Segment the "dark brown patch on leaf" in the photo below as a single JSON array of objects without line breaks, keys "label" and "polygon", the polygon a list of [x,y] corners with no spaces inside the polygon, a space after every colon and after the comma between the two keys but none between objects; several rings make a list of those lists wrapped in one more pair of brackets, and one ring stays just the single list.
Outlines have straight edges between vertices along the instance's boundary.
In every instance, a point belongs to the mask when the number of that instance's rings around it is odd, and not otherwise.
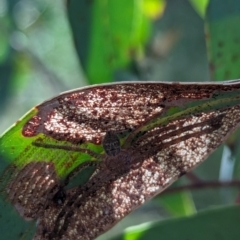
[{"label": "dark brown patch on leaf", "polygon": [[56,174],[55,169],[53,163],[41,162],[31,162],[24,167],[20,171],[16,168],[16,172],[14,177],[8,185],[7,190],[8,197],[20,215],[25,219],[30,220],[37,219],[43,212],[49,199],[52,199],[55,194],[58,190],[60,186],[59,180]]},{"label": "dark brown patch on leaf", "polygon": [[[60,209],[50,205],[46,210],[39,220],[38,230],[34,239],[42,240],[47,239],[93,239],[106,230],[148,199],[159,193],[181,175],[196,166],[211,153],[240,121],[240,107],[234,107],[228,109],[207,113],[203,113],[199,115],[173,121],[163,128],[158,127],[137,141],[137,145],[126,151],[121,150],[117,156],[105,156],[100,168],[84,186],[72,190],[67,193],[67,199],[63,207]],[[182,133],[177,132],[179,127],[182,129]],[[152,136],[151,132],[156,132]]]},{"label": "dark brown patch on leaf", "polygon": [[35,135],[39,132],[37,131],[40,126],[41,122],[41,117],[37,116],[35,116],[28,122],[29,123],[25,125],[22,132],[25,137],[30,137]]},{"label": "dark brown patch on leaf", "polygon": [[234,86],[204,85],[198,85],[190,84],[186,86],[178,84],[131,83],[133,84],[124,84],[108,85],[88,88],[67,93],[60,96],[38,106],[38,114],[28,121],[25,125],[22,132],[24,136],[28,137],[35,136],[41,132],[55,139],[71,142],[75,144],[80,144],[86,142],[91,142],[95,144],[100,144],[106,132],[124,132],[130,129],[135,129],[151,119],[162,114],[163,110],[162,104],[165,100],[164,106],[169,106],[171,105],[180,106],[192,100],[211,98],[212,95],[219,90],[224,91],[231,91]]},{"label": "dark brown patch on leaf", "polygon": [[[84,164],[77,167],[66,178],[61,185],[56,175],[55,166],[51,163],[44,162],[40,163],[36,162],[30,163],[19,171],[17,167],[7,189],[8,197],[24,218],[29,219],[37,219],[37,231],[34,239],[42,240],[51,239],[60,240],[67,239],[71,240],[76,239],[88,240],[93,239],[111,227],[129,213],[149,199],[161,192],[184,173],[189,171],[199,164],[240,124],[240,106],[226,107],[220,110],[216,107],[196,113],[198,110],[171,118],[165,115],[163,124],[153,124],[151,128],[140,128],[157,119],[174,106],[182,108],[192,101],[219,97],[219,92],[236,90],[240,89],[239,84],[226,84],[222,85],[206,84],[198,85],[194,84],[132,83],[92,87],[63,94],[37,107],[38,113],[24,125],[23,134],[29,137],[42,133],[60,141],[58,146],[38,139],[32,143],[38,150],[42,147],[70,151],[87,154],[96,160],[96,170],[85,184],[71,189],[65,189],[72,176],[82,168]],[[101,155],[77,145],[86,141],[95,144],[102,144],[105,153]],[[119,133],[124,133],[121,139],[123,149],[120,148]]]}]

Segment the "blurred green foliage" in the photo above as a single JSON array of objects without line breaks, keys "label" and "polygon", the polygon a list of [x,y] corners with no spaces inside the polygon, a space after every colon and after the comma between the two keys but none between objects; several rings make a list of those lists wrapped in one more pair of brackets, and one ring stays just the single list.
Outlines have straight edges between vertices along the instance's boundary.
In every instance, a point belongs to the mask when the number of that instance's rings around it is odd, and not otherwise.
[{"label": "blurred green foliage", "polygon": [[[210,240],[225,239],[238,240],[240,237],[240,233],[239,229],[238,224],[232,224],[232,222],[238,223],[240,219],[240,206],[232,206],[225,208],[214,208],[210,210],[204,211],[196,215],[189,217],[179,218],[175,218],[155,223],[148,223],[140,225],[135,227],[129,228],[121,235],[117,237],[113,238],[113,240],[135,240],[162,239],[172,240],[183,239],[188,239],[201,240],[205,239]],[[231,219],[231,221],[226,221],[226,219]]]},{"label": "blurred green foliage", "polygon": [[214,80],[221,81],[231,79],[236,79],[240,77],[240,70],[239,66],[240,62],[240,33],[239,29],[240,21],[240,1],[229,0],[227,3],[223,1],[212,0],[209,5],[208,10],[206,21],[206,38],[208,46],[209,60],[210,65],[211,77]]},{"label": "blurred green foliage", "polygon": [[206,9],[210,0],[190,0],[190,2],[191,2],[193,6],[200,15],[200,16],[204,17],[206,12]]},{"label": "blurred green foliage", "polygon": [[[236,0],[227,1],[221,0],[177,0],[120,0],[70,0],[66,2],[41,0],[0,0],[0,72],[1,76],[0,87],[0,128],[2,132],[33,106],[62,91],[82,86],[86,84],[109,82],[121,80],[197,81],[222,80],[240,77],[238,69],[240,33],[239,27],[240,1]],[[229,239],[235,239],[237,221],[234,225],[236,215],[239,211],[239,207],[211,212],[207,211],[199,217],[202,222],[197,221],[199,214],[189,219],[183,218],[166,221],[161,221],[172,215],[177,216],[189,215],[213,205],[233,204],[236,200],[237,192],[231,190],[226,192],[218,189],[208,190],[187,192],[171,195],[159,196],[126,218],[113,229],[99,239],[106,239],[121,232],[124,227],[149,221],[162,220],[155,226],[145,227],[139,226],[136,237],[136,230],[129,229],[124,239],[144,239],[144,235],[150,230],[153,235],[161,233],[162,239],[163,228],[167,235],[171,231],[179,231],[174,227],[191,223],[193,228],[201,236],[201,224],[216,223],[217,227],[215,232],[217,237],[207,239],[218,239],[224,235],[223,227],[218,221],[227,216],[232,221]],[[221,162],[223,147],[221,147],[204,163],[194,172],[206,180],[218,179]],[[234,166],[235,176],[239,178],[239,156],[236,143],[238,139],[238,134],[232,141],[236,151],[236,162]],[[204,27],[205,23],[207,30],[207,47],[206,49]],[[188,178],[182,178],[177,184],[189,182]],[[207,52],[210,64],[211,77],[209,73]],[[171,239],[185,239],[184,233],[182,238],[179,236]],[[205,10],[209,1],[209,4],[204,21]],[[212,224],[208,231],[212,229]]]},{"label": "blurred green foliage", "polygon": [[143,10],[143,3],[148,1],[123,0],[119,1],[118,0],[104,1],[100,0],[90,1],[69,0],[67,5],[69,18],[72,29],[76,49],[90,84],[96,83],[109,82],[113,80],[114,76],[114,71],[128,68],[132,60],[140,57],[143,51],[144,44],[148,38],[150,23]]}]

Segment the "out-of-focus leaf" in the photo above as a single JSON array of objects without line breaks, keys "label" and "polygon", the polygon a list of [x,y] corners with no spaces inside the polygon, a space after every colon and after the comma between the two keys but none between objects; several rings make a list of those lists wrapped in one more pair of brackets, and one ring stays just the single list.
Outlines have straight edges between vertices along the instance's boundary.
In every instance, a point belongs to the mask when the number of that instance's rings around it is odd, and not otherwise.
[{"label": "out-of-focus leaf", "polygon": [[229,240],[227,239],[236,240],[240,239],[239,223],[240,219],[240,206],[231,206],[231,207],[211,209],[200,212],[196,215],[191,216],[189,217],[177,218],[164,221],[160,221],[155,223],[144,224],[126,229],[124,233],[120,236],[113,238],[113,240],[143,240],[156,239],[179,240],[186,240],[188,239],[201,240],[205,239],[210,240]]},{"label": "out-of-focus leaf", "polygon": [[199,14],[200,16],[204,17],[205,15],[206,10],[208,3],[211,0],[189,0],[192,4],[193,6]]},{"label": "out-of-focus leaf", "polygon": [[3,31],[0,35],[0,63],[1,65],[2,61],[4,61],[8,54],[9,48],[9,42],[7,37],[5,33]]},{"label": "out-of-focus leaf", "polygon": [[166,5],[166,1],[164,0],[143,0],[143,11],[146,15],[152,19],[155,19],[160,17],[163,13]]},{"label": "out-of-focus leaf", "polygon": [[[220,161],[222,156],[223,150],[223,145],[221,145],[218,149],[211,154],[206,161],[193,171],[193,175],[194,174],[200,178],[200,180],[207,181],[216,181],[217,178],[218,180],[219,175],[219,171],[221,163]],[[205,188],[200,190],[201,189],[197,190],[191,192],[196,206],[197,206],[197,209],[201,210],[213,205],[219,205],[223,204],[223,202],[221,198],[221,188]]]},{"label": "out-of-focus leaf", "polygon": [[207,12],[206,21],[206,31],[207,29],[206,38],[208,47],[210,67],[211,74],[211,78],[218,81],[230,79],[236,79],[240,77],[240,70],[239,66],[240,62],[240,32],[239,28],[240,24],[240,1],[232,0],[227,1],[221,0],[211,0],[209,3]]},{"label": "out-of-focus leaf", "polygon": [[2,113],[6,106],[6,102],[9,96],[9,93],[11,89],[12,85],[12,70],[13,70],[11,58],[12,57],[10,52],[9,51],[9,55],[6,56],[4,60],[0,64],[0,102],[1,100],[0,109],[0,113]]},{"label": "out-of-focus leaf", "polygon": [[[239,27],[240,21],[240,1],[232,0],[228,1],[220,0],[210,0],[207,12],[206,19],[207,40],[209,55],[210,68],[212,80],[222,81],[227,79],[240,78],[240,70],[239,66],[240,62],[240,31]],[[238,147],[240,139],[240,134],[239,130],[233,133],[227,140],[226,143],[229,147],[232,153],[233,157],[237,160],[235,164],[235,170],[234,175],[239,178],[239,171],[238,173],[239,165],[239,154]]]},{"label": "out-of-focus leaf", "polygon": [[22,61],[24,57],[23,58],[23,54],[17,52],[13,47],[13,42],[18,43],[19,38],[17,40],[16,35],[17,30],[16,30],[14,21],[10,17],[12,13],[12,6],[17,3],[14,1],[10,1],[8,11],[9,9],[9,15],[7,15],[3,18],[1,20],[0,33],[1,31],[0,38],[0,75],[1,79],[0,84],[0,99],[1,103],[0,108],[0,112],[3,112],[6,107],[7,102],[12,94],[14,94],[16,90],[23,86],[26,81],[26,74],[22,73],[29,73],[30,67],[23,64],[27,61]]},{"label": "out-of-focus leaf", "polygon": [[[0,215],[0,223],[1,235],[1,239],[15,239],[28,240],[32,239],[33,236],[35,232],[36,226],[35,222],[26,221],[22,218],[20,216],[12,205],[3,198],[1,186],[2,186],[2,182],[1,181],[0,188],[1,192],[0,205],[1,212]],[[5,168],[8,164],[2,156],[0,156],[0,175],[2,176],[3,173]],[[8,196],[4,196],[5,198]]]},{"label": "out-of-focus leaf", "polygon": [[68,15],[73,34],[76,49],[80,60],[90,83],[96,83],[109,82],[113,80],[113,76],[115,71],[128,68],[133,60],[141,57],[143,50],[143,46],[149,34],[149,20],[143,12],[143,0],[139,1],[129,0],[108,0],[104,1],[98,0],[93,1],[75,0],[68,0]]},{"label": "out-of-focus leaf", "polygon": [[[229,160],[236,160],[235,163],[234,167],[233,178],[238,179],[240,178],[240,144],[240,128],[238,128],[227,140],[227,144],[230,149],[232,153],[232,159]],[[237,192],[239,196],[239,189],[235,189],[235,193]]]},{"label": "out-of-focus leaf", "polygon": [[160,195],[157,199],[162,206],[170,213],[174,216],[187,216],[192,214],[196,212],[195,206],[190,192],[186,191],[184,191],[182,192],[174,193],[170,194],[166,194]]},{"label": "out-of-focus leaf", "polygon": [[8,55],[5,60],[0,63],[0,72],[1,76],[0,87],[0,102],[1,100],[0,112],[2,112],[6,107],[7,102],[5,101],[9,100],[9,95],[13,94],[17,91],[22,88],[29,78],[30,66],[29,62],[24,54],[19,54],[15,51],[11,49],[10,51],[9,49]]},{"label": "out-of-focus leaf", "polygon": [[22,89],[29,79],[29,75],[32,67],[29,58],[25,54],[20,52],[20,53],[15,52],[13,60],[13,66],[12,85],[12,90],[15,91],[19,91],[19,89]]},{"label": "out-of-focus leaf", "polygon": [[6,102],[9,95],[11,89],[12,79],[12,73],[13,69],[12,60],[12,54],[13,52],[10,46],[7,27],[10,25],[9,20],[7,17],[2,17],[4,18],[0,18],[1,22],[0,29],[0,76],[0,103],[1,101],[0,108],[0,114],[2,114],[6,106]]}]

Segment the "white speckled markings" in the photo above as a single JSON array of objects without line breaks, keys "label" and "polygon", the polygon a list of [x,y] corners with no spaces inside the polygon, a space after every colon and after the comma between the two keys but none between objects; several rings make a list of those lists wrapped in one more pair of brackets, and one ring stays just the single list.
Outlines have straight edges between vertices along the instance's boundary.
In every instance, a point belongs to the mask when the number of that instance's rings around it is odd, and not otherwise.
[{"label": "white speckled markings", "polygon": [[[68,220],[67,229],[60,236],[56,236],[50,239],[75,239],[88,240],[93,239],[114,225],[125,216],[146,201],[162,191],[180,176],[195,167],[207,157],[234,128],[235,126],[239,125],[240,119],[240,107],[233,108],[215,112],[215,117],[220,115],[221,124],[217,123],[209,122],[210,129],[203,127],[209,130],[201,133],[198,126],[183,134],[183,138],[173,138],[179,140],[174,143],[165,144],[164,149],[160,149],[154,156],[146,158],[142,161],[141,165],[136,168],[132,168],[127,174],[98,188],[94,195],[90,195],[82,201],[79,207],[74,208],[72,215]],[[53,231],[54,224],[50,223],[55,219],[56,209],[48,208],[39,219],[38,231],[35,236],[35,240],[46,239],[46,235],[43,234],[47,228],[49,232]],[[141,157],[144,151],[140,153],[135,151],[135,156]],[[196,122],[196,117],[192,117],[195,124]],[[206,118],[205,114],[200,116]],[[211,119],[217,120],[216,117]],[[173,141],[170,138],[169,142]]]},{"label": "white speckled markings", "polygon": [[[0,149],[1,153],[12,163],[5,171],[8,180],[4,181],[2,185],[8,199],[24,220],[35,220],[37,224],[37,229],[34,240],[91,240],[103,233],[132,211],[157,194],[161,192],[174,181],[191,170],[206,159],[211,152],[215,150],[240,123],[240,81],[233,82],[200,84],[137,82],[93,86],[75,90],[58,96],[36,107],[14,126],[6,135],[6,140]],[[80,172],[89,163],[96,164],[96,170],[85,184],[70,188],[72,177]],[[26,143],[14,145],[15,141],[10,141],[13,134],[23,141],[27,139]]]},{"label": "white speckled markings", "polygon": [[28,164],[20,171],[16,171],[14,175],[13,180],[8,184],[7,191],[8,196],[10,200],[16,209],[23,218],[27,220],[35,220],[39,218],[45,209],[45,205],[47,204],[48,200],[52,198],[60,186],[60,182],[58,178],[53,164],[41,161],[43,162],[32,162]]}]

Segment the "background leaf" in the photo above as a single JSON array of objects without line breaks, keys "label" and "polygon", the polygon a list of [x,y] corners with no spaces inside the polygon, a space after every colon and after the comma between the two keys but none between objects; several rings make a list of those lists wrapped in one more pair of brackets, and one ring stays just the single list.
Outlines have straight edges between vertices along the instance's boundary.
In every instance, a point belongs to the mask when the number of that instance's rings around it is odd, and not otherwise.
[{"label": "background leaf", "polygon": [[144,45],[149,36],[150,23],[143,11],[143,0],[138,1],[130,0],[124,0],[120,1],[116,0],[103,0],[88,1],[68,0],[68,15],[74,38],[76,49],[80,60],[83,65],[87,77],[90,84],[105,82],[109,82],[114,80],[114,75],[117,70],[126,69],[130,68],[132,61],[141,57]]},{"label": "background leaf", "polygon": [[[240,32],[239,28],[240,20],[240,1],[219,1],[211,0],[207,9],[206,22],[206,39],[208,47],[209,61],[211,76],[212,80],[218,81],[222,81],[227,79],[240,78],[239,62],[240,52]],[[229,151],[228,155],[222,155],[219,176],[219,180],[231,180],[235,177],[239,177],[239,159],[238,145],[240,137],[240,133],[239,130],[233,133],[227,140],[225,149]],[[236,198],[236,191],[224,189],[221,192],[221,197],[225,202],[229,202],[231,198]]]},{"label": "background leaf", "polygon": [[207,35],[207,39],[211,76],[211,78],[218,81],[230,79],[236,79],[240,77],[240,71],[239,67],[240,59],[240,33],[239,29],[240,19],[240,1],[228,0],[230,1],[216,0],[211,0],[208,7],[208,11],[206,19]]},{"label": "background leaf", "polygon": [[[159,202],[166,210],[174,216],[187,216],[192,214],[196,212],[195,205],[190,192],[188,191],[183,191],[181,192],[169,194],[164,195],[166,194],[161,195],[157,198],[154,200],[159,201]],[[175,184],[174,183],[172,187],[177,186],[179,181]]]},{"label": "background leaf", "polygon": [[200,16],[204,17],[205,15],[206,9],[208,4],[210,0],[189,0],[196,10],[200,15]]},{"label": "background leaf", "polygon": [[171,240],[181,240],[190,239],[199,240],[206,239],[210,240],[225,239],[237,240],[240,238],[240,234],[238,224],[240,220],[240,206],[231,206],[233,207],[219,208],[211,209],[200,212],[197,214],[190,217],[176,218],[160,222],[152,223],[148,223],[134,227],[126,229],[125,233],[120,236],[112,239],[117,240],[125,239],[123,240],[137,240],[158,239],[161,235],[161,238]]}]

